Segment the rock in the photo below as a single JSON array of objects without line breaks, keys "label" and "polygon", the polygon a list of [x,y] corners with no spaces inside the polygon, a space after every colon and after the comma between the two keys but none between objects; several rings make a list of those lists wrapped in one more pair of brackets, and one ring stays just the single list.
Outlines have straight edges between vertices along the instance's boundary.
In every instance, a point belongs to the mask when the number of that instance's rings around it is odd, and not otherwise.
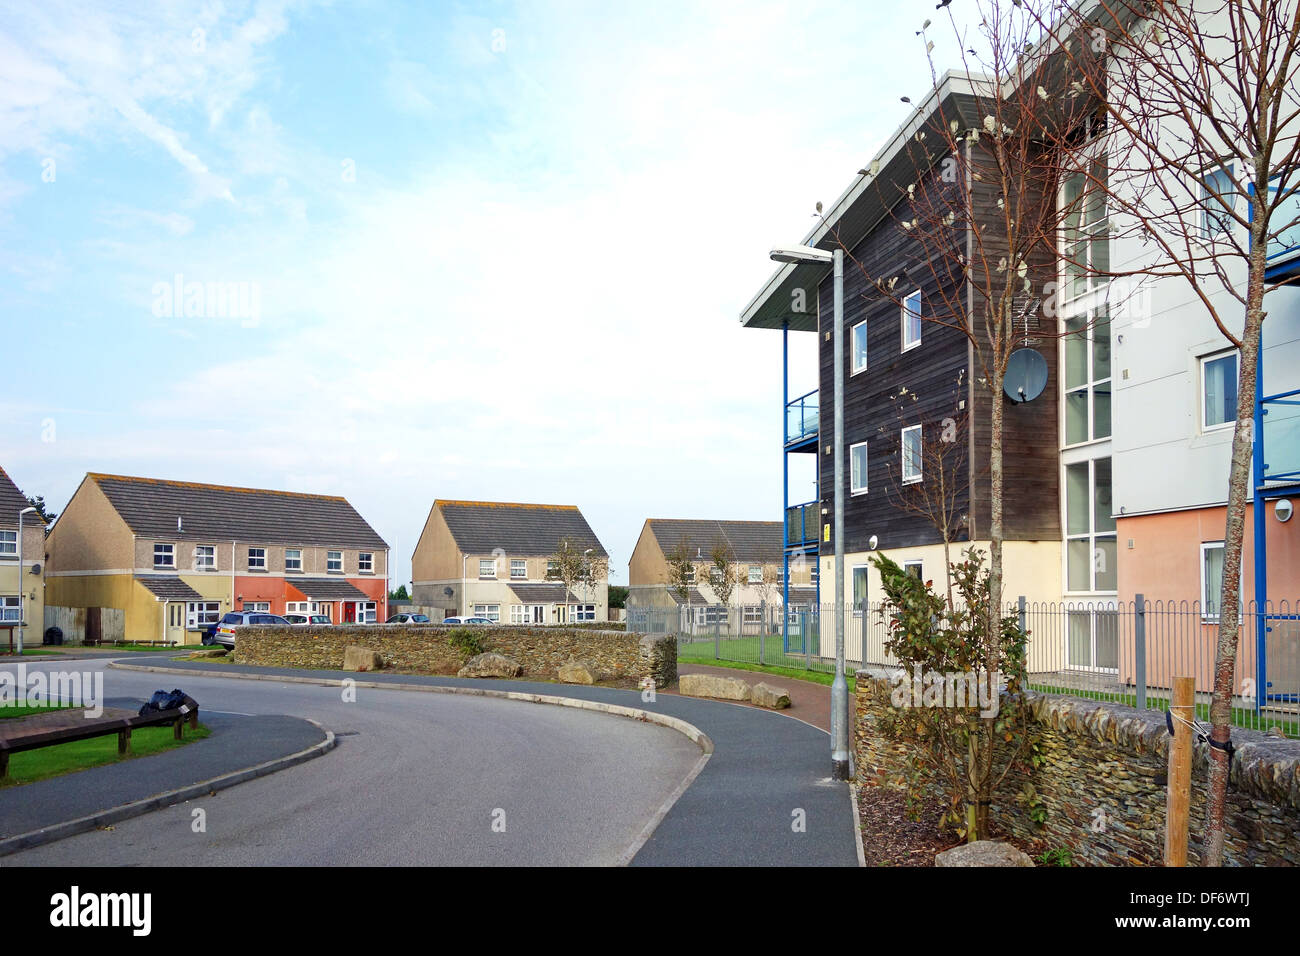
[{"label": "rock", "polygon": [[383,666],[382,658],[379,653],[371,649],[354,645],[348,645],[345,650],[343,669],[347,671],[355,671],[360,672],[381,670]]},{"label": "rock", "polygon": [[937,854],[935,858],[935,867],[1031,867],[1035,865],[1029,856],[1012,845],[1003,841],[981,840],[973,843],[965,844]]},{"label": "rock", "polygon": [[571,660],[558,668],[558,679],[562,682],[573,684],[582,684],[591,685],[597,682],[597,672],[594,666],[587,662]]},{"label": "rock", "polygon": [[791,701],[788,692],[784,689],[761,681],[753,687],[751,700],[755,705],[776,709],[783,709],[791,706]]},{"label": "rock", "polygon": [[746,701],[750,699],[751,689],[748,683],[740,679],[707,674],[685,674],[679,678],[679,694],[686,696],[705,697],[729,700]]},{"label": "rock", "polygon": [[218,658],[226,656],[228,652],[225,648],[215,648],[211,649],[195,650],[188,655],[188,659],[195,660]]},{"label": "rock", "polygon": [[498,653],[488,652],[471,657],[457,673],[457,677],[488,678],[511,678],[519,676],[522,672],[522,666],[513,659]]}]

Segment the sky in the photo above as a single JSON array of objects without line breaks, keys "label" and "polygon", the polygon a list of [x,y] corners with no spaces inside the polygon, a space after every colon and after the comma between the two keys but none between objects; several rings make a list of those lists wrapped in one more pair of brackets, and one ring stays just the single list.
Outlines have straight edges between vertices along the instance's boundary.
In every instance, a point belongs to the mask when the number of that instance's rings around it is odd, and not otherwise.
[{"label": "sky", "polygon": [[[647,517],[779,520],[782,497],[780,332],[741,329],[737,316],[774,269],[768,250],[798,241],[886,140],[930,85],[918,22],[929,7],[878,3],[421,3],[319,2],[17,3],[0,1],[0,311],[6,387],[0,391],[0,463],[22,489],[60,511],[89,471],[346,496],[391,546],[393,586],[410,579],[410,556],[434,498],[578,504],[611,555],[612,583],[627,583],[627,562]],[[792,335],[792,395],[816,387],[814,337]],[[814,497],[811,474],[797,477],[792,502]]]}]

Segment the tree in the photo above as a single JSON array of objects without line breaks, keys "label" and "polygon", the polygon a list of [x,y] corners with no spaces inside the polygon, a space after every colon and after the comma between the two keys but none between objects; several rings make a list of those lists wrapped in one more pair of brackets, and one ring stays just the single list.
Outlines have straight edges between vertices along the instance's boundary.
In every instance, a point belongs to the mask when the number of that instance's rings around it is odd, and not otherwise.
[{"label": "tree", "polygon": [[388,596],[390,600],[399,601],[406,601],[410,599],[407,589],[405,584],[401,584],[395,591],[391,591]]},{"label": "tree", "polygon": [[591,556],[595,550],[591,548],[584,549],[572,538],[566,536],[558,542],[556,550],[549,558],[547,576],[564,584],[566,593],[560,602],[567,606],[569,593],[576,593],[580,585],[593,597],[598,586],[607,579],[608,559],[603,555]]},{"label": "tree", "polygon": [[739,571],[733,550],[724,539],[718,538],[714,542],[710,552],[709,577],[711,586],[722,605],[729,606],[731,598],[739,582]]},{"label": "tree", "polygon": [[[1240,371],[1229,469],[1223,567],[1211,719],[1210,775],[1202,864],[1216,867],[1222,860],[1234,668],[1239,638],[1240,582],[1246,507],[1251,498],[1251,462],[1254,440],[1254,405],[1266,296],[1280,285],[1267,277],[1269,248],[1300,224],[1296,214],[1300,197],[1300,59],[1300,14],[1293,0],[1101,0],[1091,19],[1061,0],[1042,21],[1071,60],[1076,87],[1104,107],[1107,123],[1091,154],[1080,151],[1078,164],[1111,207],[1111,234],[1134,253],[1118,264],[1073,261],[1074,268],[1125,281],[1119,295],[1141,308],[1140,284],[1151,278],[1181,278],[1226,340],[1238,350]],[[1094,54],[1099,47],[1109,55],[1105,71],[1096,68]],[[1090,36],[1091,44],[1070,41]]]},{"label": "tree", "polygon": [[671,591],[684,603],[689,603],[690,593],[696,582],[695,557],[687,537],[683,536],[674,547],[665,554],[667,566],[667,583]]},{"label": "tree", "polygon": [[625,608],[627,599],[629,592],[629,587],[623,586],[609,585],[607,589],[607,603],[609,608]]},{"label": "tree", "polygon": [[30,496],[26,496],[29,505],[37,510],[38,514],[46,526],[47,534],[50,525],[52,525],[58,514],[48,510],[44,497],[39,495],[34,497]]}]

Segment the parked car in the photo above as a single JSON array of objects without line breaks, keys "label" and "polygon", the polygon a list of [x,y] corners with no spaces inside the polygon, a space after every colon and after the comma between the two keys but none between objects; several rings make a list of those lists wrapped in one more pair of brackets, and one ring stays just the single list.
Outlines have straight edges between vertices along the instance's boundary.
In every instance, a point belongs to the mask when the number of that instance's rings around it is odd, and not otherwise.
[{"label": "parked car", "polygon": [[220,617],[218,620],[214,621],[203,629],[201,639],[201,644],[205,646],[212,646],[216,643],[215,639],[217,631],[220,625]]},{"label": "parked car", "polygon": [[296,626],[328,626],[332,624],[331,618],[327,615],[321,614],[306,614],[294,612],[283,615],[284,619],[291,625]]},{"label": "parked car", "polygon": [[230,650],[234,649],[238,629],[247,626],[264,626],[269,625],[288,626],[289,622],[283,617],[265,612],[251,612],[242,611],[226,613],[220,620],[213,642]]},{"label": "parked car", "polygon": [[426,624],[431,623],[430,618],[424,614],[403,612],[390,616],[385,623],[392,624]]},{"label": "parked car", "polygon": [[487,617],[467,616],[465,617],[454,617],[444,618],[443,625],[492,625],[496,623]]}]

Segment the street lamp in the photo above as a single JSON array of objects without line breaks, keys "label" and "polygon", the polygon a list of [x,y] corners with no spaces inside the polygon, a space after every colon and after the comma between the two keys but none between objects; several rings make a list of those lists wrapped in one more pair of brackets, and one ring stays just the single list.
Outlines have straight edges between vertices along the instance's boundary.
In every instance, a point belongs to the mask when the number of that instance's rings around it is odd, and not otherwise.
[{"label": "street lamp", "polygon": [[24,515],[29,514],[36,514],[38,510],[34,507],[28,507],[21,510],[18,514],[18,573],[19,595],[19,615],[17,648],[20,657],[24,652],[25,608],[25,592],[26,586],[24,576],[23,547],[23,533]]},{"label": "street lamp", "polygon": [[831,696],[832,775],[834,779],[847,780],[849,776],[848,723],[848,688],[845,674],[843,500],[844,478],[844,452],[843,267],[843,250],[839,248],[832,251],[801,245],[796,247],[772,249],[769,257],[776,262],[833,264],[833,350],[834,374],[833,419],[834,423],[833,452],[834,471],[833,526],[835,553],[835,623],[836,667]]}]

